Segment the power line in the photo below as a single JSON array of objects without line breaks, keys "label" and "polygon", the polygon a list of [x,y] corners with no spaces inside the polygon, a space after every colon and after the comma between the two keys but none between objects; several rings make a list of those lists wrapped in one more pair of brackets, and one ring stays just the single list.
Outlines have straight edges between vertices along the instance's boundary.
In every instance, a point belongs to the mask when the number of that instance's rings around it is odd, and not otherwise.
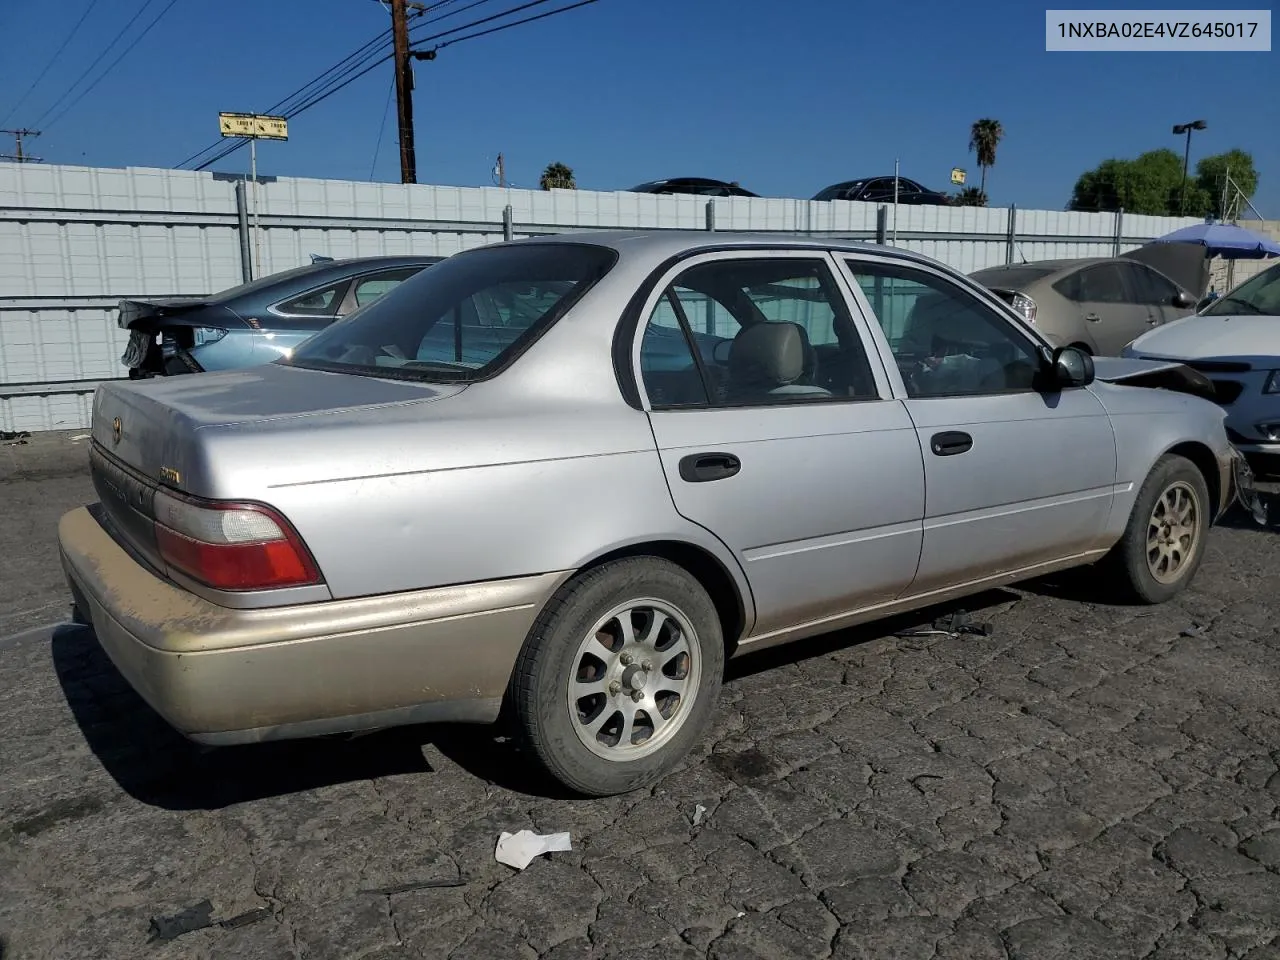
[{"label": "power line", "polygon": [[85,10],[47,63],[20,98],[16,101],[8,113],[0,120],[0,124],[8,121],[35,89],[70,43],[89,14],[97,4],[99,0],[90,0]]},{"label": "power line", "polygon": [[[376,55],[379,46],[389,50],[392,31],[389,27],[285,97],[262,112],[270,114],[283,108],[287,109],[295,100],[299,103],[303,102],[306,96],[327,91],[333,84],[368,62],[369,57]],[[215,162],[229,153],[231,148],[238,149],[248,143],[248,139],[238,139],[229,147],[223,138],[208,145],[175,165],[179,169],[213,151],[223,151],[209,162]],[[473,0],[470,3],[415,24],[410,31],[419,30],[427,25],[461,13],[492,0]],[[418,10],[413,19],[419,19],[426,13],[432,13],[459,0],[442,0],[424,10]],[[202,169],[209,164],[204,163],[192,169]]]},{"label": "power line", "polygon": [[455,38],[438,45],[435,49],[441,49],[466,40],[474,39],[501,31],[516,26],[540,20],[597,2],[597,0],[582,0],[576,3],[515,21],[485,30]]},{"label": "power line", "polygon": [[520,5],[443,32],[424,38],[420,42],[424,43],[502,18],[545,3],[550,0],[528,0],[530,1]]},{"label": "power line", "polygon": [[154,0],[145,0],[142,4],[121,30],[102,50],[83,72],[45,111],[37,120],[37,124],[51,114],[94,69],[127,32]]},{"label": "power line", "polygon": [[387,96],[376,142],[371,166],[369,179],[372,181],[375,174],[377,161],[379,156],[380,150],[384,135],[387,118],[389,114],[389,108],[395,89],[394,77],[389,87]]},{"label": "power line", "polygon": [[[284,115],[290,119],[312,108],[392,58],[392,53],[387,53],[339,83],[317,92]],[[579,2],[526,18],[453,39],[439,45],[436,49],[484,36],[527,23],[543,19],[597,2],[599,0],[579,0]],[[224,158],[244,146],[249,140],[241,138],[193,169],[201,170]],[[425,43],[477,25],[496,18],[488,17],[462,27],[424,38],[420,42]],[[508,15],[549,0],[532,0],[530,2],[499,15]]]},{"label": "power line", "polygon": [[130,44],[109,65],[96,79],[51,119],[45,126],[48,127],[55,123],[72,109],[89,93],[124,59],[176,4],[177,0],[170,1]]}]

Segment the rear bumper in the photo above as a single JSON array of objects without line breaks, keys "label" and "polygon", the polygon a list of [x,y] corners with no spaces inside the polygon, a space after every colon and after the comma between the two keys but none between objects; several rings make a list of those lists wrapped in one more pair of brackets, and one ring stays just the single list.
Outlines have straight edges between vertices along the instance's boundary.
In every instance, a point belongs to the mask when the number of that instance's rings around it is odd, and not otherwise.
[{"label": "rear bumper", "polygon": [[200,743],[229,744],[319,735],[424,722],[491,722],[496,719],[517,654],[539,610],[569,573],[557,573],[357,599],[239,611],[211,604],[153,575],[116,543],[86,507],[67,513],[59,523],[59,547],[65,574],[83,618],[91,622],[104,651],[136,691],[179,732]]}]

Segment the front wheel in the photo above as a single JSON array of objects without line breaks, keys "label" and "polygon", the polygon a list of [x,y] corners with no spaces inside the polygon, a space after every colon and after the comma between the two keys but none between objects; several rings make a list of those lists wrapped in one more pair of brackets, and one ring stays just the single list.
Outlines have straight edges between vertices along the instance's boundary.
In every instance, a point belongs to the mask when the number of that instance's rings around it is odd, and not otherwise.
[{"label": "front wheel", "polygon": [[557,592],[532,627],[517,662],[511,685],[511,705],[524,740],[540,765],[560,782],[583,795],[602,796],[628,792],[655,782],[677,765],[702,735],[720,690],[724,661],[724,642],[715,606],[699,582],[679,566],[652,556],[612,561],[570,580]]},{"label": "front wheel", "polygon": [[1158,460],[1139,492],[1124,534],[1107,559],[1118,578],[1118,585],[1129,598],[1148,604],[1163,603],[1179,593],[1193,578],[1202,560],[1209,523],[1210,498],[1204,477],[1192,462],[1178,455],[1168,454]]}]

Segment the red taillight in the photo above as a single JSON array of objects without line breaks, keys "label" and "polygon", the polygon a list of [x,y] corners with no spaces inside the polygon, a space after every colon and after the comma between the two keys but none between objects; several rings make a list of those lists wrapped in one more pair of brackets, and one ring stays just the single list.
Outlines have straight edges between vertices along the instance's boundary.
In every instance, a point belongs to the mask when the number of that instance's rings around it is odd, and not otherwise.
[{"label": "red taillight", "polygon": [[212,588],[233,591],[262,590],[320,583],[320,574],[306,547],[286,520],[270,508],[254,504],[211,502],[175,496],[162,490],[155,495],[155,528],[157,547],[165,562],[174,569]]}]

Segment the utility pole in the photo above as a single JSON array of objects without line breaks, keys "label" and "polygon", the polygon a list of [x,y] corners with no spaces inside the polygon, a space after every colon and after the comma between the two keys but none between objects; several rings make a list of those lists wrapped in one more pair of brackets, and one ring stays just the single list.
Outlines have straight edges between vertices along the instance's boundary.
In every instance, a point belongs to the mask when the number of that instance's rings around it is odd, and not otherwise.
[{"label": "utility pole", "polygon": [[1184,162],[1179,207],[1179,214],[1185,214],[1187,184],[1191,135],[1193,131],[1206,129],[1207,125],[1204,120],[1196,120],[1189,123],[1174,125],[1171,132],[1175,135],[1181,135],[1185,134],[1186,140],[1184,152]]},{"label": "utility pole", "polygon": [[0,159],[14,161],[18,163],[35,162],[41,162],[41,158],[30,156],[24,152],[23,141],[24,137],[35,137],[40,135],[40,131],[23,128],[17,129],[5,129],[0,132],[14,136],[15,140],[15,155],[0,155]]},{"label": "utility pole", "polygon": [[391,9],[394,51],[395,76],[401,173],[402,183],[416,183],[416,160],[414,146],[412,99],[413,75],[411,69],[407,22],[407,0],[391,0]]}]

